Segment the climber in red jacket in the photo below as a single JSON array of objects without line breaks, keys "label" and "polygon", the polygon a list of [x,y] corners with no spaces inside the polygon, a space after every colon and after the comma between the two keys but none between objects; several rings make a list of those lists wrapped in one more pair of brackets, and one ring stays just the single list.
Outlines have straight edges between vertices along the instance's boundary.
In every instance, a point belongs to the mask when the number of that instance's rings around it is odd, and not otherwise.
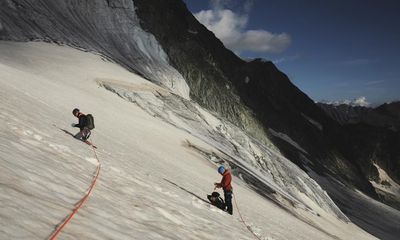
[{"label": "climber in red jacket", "polygon": [[215,187],[218,188],[222,188],[224,192],[224,196],[225,204],[227,208],[227,212],[232,215],[233,214],[232,199],[232,188],[231,183],[232,177],[230,171],[224,168],[224,166],[220,166],[218,169],[218,172],[223,176],[220,183],[214,183]]}]

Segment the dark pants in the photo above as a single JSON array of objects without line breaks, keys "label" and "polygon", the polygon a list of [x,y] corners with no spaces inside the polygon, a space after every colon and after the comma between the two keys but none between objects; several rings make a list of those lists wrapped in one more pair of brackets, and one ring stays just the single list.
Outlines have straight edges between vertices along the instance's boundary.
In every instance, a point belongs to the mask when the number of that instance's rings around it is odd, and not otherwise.
[{"label": "dark pants", "polygon": [[227,208],[227,212],[232,215],[233,214],[232,197],[232,192],[231,190],[229,191],[224,191],[224,196],[225,204]]},{"label": "dark pants", "polygon": [[74,137],[83,141],[86,141],[89,137],[91,133],[89,129],[85,127],[84,129],[77,133]]}]

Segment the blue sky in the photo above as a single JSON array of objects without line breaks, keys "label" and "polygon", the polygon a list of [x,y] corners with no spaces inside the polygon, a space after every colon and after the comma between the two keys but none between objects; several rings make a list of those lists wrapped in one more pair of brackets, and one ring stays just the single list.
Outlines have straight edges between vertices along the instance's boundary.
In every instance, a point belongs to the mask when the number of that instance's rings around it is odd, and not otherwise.
[{"label": "blue sky", "polygon": [[390,0],[377,1],[373,0],[335,0],[330,1],[310,0],[305,1],[291,0],[212,0],[208,1],[190,0],[184,0],[188,7],[196,17],[219,37],[227,47],[243,58],[252,58],[259,57],[274,61],[278,68],[287,74],[294,84],[316,101],[326,100],[330,101],[343,100],[350,100],[365,96],[368,102],[374,105],[389,101],[400,100],[400,1]]}]

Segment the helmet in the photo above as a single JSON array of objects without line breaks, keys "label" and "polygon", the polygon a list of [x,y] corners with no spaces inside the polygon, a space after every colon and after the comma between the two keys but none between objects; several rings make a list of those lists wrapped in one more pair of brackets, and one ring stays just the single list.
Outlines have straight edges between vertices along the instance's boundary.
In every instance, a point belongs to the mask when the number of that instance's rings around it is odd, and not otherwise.
[{"label": "helmet", "polygon": [[220,166],[218,169],[218,173],[222,174],[226,171],[225,170],[224,166]]},{"label": "helmet", "polygon": [[74,108],[72,112],[72,113],[75,117],[76,115],[80,110],[78,108]]}]

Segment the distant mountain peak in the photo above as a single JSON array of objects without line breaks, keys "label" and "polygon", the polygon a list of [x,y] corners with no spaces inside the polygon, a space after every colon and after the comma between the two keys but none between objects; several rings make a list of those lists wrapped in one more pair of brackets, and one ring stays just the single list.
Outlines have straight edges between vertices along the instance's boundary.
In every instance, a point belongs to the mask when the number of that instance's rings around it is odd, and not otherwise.
[{"label": "distant mountain peak", "polygon": [[348,105],[354,107],[371,107],[371,104],[368,102],[366,97],[362,96],[352,100],[342,100],[332,101],[324,100],[320,101],[320,103],[337,106],[342,105]]}]

